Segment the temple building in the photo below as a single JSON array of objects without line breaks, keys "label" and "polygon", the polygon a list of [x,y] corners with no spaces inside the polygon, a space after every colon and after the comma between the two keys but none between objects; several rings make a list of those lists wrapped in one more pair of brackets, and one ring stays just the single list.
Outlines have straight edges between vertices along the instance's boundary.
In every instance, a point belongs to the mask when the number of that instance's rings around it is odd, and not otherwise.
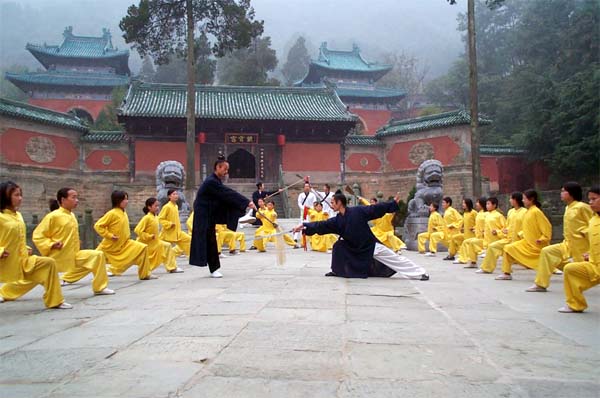
[{"label": "temple building", "polygon": [[62,112],[70,112],[89,122],[95,120],[102,109],[112,98],[112,90],[118,86],[127,86],[130,81],[130,71],[128,65],[129,51],[114,49],[109,29],[103,29],[102,36],[98,37],[77,36],[73,34],[73,28],[69,25],[63,33],[64,39],[61,45],[33,44],[27,43],[26,48],[42,65],[47,70],[42,72],[14,73],[6,73],[6,79],[28,94],[30,104]]},{"label": "temple building", "polygon": [[[259,179],[269,185],[277,184],[285,174],[318,172],[326,180],[339,180],[342,160],[341,144],[350,130],[354,128],[358,118],[350,112],[331,88],[306,88],[207,86],[197,85],[196,92],[197,167],[201,175],[212,172],[212,163],[220,153],[225,155],[230,163],[229,181],[253,184]],[[186,85],[142,83],[133,82],[120,110],[119,118],[134,146],[134,174],[136,179],[145,176],[153,176],[158,163],[163,160],[177,160],[185,165],[186,127]]]},{"label": "temple building", "polygon": [[358,115],[361,123],[360,128],[365,135],[373,135],[377,130],[391,119],[392,113],[397,107],[399,102],[406,96],[406,91],[402,90],[376,87],[375,83],[392,69],[392,65],[379,64],[366,61],[361,55],[359,47],[354,43],[352,51],[331,50],[327,47],[327,43],[323,42],[320,48],[318,58],[310,62],[308,71],[305,77],[294,85],[304,87],[319,87],[328,86],[333,87],[340,98],[349,108],[352,113]]}]

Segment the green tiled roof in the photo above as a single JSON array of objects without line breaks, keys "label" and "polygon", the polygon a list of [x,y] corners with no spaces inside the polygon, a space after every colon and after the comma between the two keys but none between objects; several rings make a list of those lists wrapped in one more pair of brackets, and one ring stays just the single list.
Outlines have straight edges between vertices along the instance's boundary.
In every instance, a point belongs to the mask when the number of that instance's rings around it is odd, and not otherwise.
[{"label": "green tiled roof", "polygon": [[80,119],[70,114],[58,112],[20,102],[9,100],[4,98],[0,98],[0,115],[34,121],[40,123],[82,131],[88,131],[88,128],[82,123]]},{"label": "green tiled roof", "polygon": [[108,73],[90,73],[59,71],[49,71],[47,72],[15,73],[5,73],[6,79],[18,86],[39,85],[64,86],[95,87],[107,87],[124,86],[129,84],[130,80],[128,76],[119,75]]},{"label": "green tiled roof", "polygon": [[372,136],[356,135],[348,135],[345,139],[345,144],[348,145],[372,146],[384,146],[385,144],[380,140]]},{"label": "green tiled roof", "polygon": [[[357,116],[349,112],[333,90],[324,88],[292,88],[270,87],[204,86],[196,85],[196,116],[200,118],[217,119],[241,119],[327,121],[343,121],[354,122],[358,120]],[[185,118],[187,93],[185,85],[140,83],[133,83],[120,109],[119,116]]]},{"label": "green tiled roof", "polygon": [[352,51],[345,51],[331,50],[327,48],[327,43],[325,42],[321,44],[319,56],[317,60],[311,61],[311,63],[320,67],[328,69],[337,70],[361,72],[375,72],[388,71],[392,69],[392,65],[386,65],[368,62],[361,56],[360,51],[357,45],[354,45]]},{"label": "green tiled roof", "polygon": [[[376,133],[376,137],[381,137],[400,134],[404,134],[413,132],[460,125],[470,124],[471,120],[470,115],[464,110],[457,110],[448,112],[416,118],[401,120],[393,120],[387,125],[379,129]],[[480,125],[484,125],[491,124],[491,120],[480,117]]]},{"label": "green tiled roof", "polygon": [[337,95],[343,97],[365,98],[388,99],[400,99],[406,96],[406,91],[402,90],[381,88],[362,88],[340,87],[335,88]]},{"label": "green tiled roof", "polygon": [[67,27],[63,33],[64,39],[63,43],[59,46],[46,44],[40,45],[28,43],[26,46],[26,50],[42,53],[59,57],[80,58],[101,58],[125,56],[129,55],[129,50],[118,50],[113,47],[110,33],[107,29],[103,29],[103,35],[99,37],[77,36],[72,33],[72,27]]},{"label": "green tiled roof", "polygon": [[483,155],[522,155],[528,153],[525,149],[517,147],[502,145],[480,145],[480,154]]},{"label": "green tiled roof", "polygon": [[120,131],[90,131],[81,137],[83,142],[104,143],[116,143],[128,141],[126,134]]}]

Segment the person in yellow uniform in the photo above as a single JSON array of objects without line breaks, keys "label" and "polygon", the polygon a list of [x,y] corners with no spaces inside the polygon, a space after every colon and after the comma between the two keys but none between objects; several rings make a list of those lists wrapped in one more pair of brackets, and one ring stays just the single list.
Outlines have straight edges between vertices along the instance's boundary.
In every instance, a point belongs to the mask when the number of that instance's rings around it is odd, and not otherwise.
[{"label": "person in yellow uniform", "polygon": [[183,250],[183,252],[189,257],[191,244],[191,235],[182,231],[177,202],[179,198],[176,188],[167,190],[168,202],[164,204],[158,216],[159,221],[162,227],[159,237],[162,240],[176,245]]},{"label": "person in yellow uniform", "polygon": [[26,226],[22,216],[18,210],[22,202],[22,189],[13,181],[0,182],[0,284],[0,303],[15,300],[24,295],[38,285],[42,285],[44,289],[43,300],[47,308],[69,309],[73,307],[64,301],[56,268],[56,261],[49,257],[31,255],[32,251],[26,244]]},{"label": "person in yellow uniform", "polygon": [[588,193],[589,204],[594,214],[588,225],[587,234],[589,245],[589,253],[583,255],[585,261],[569,263],[564,268],[564,288],[566,300],[566,305],[557,311],[565,313],[582,312],[587,308],[587,303],[582,292],[600,284],[600,186],[595,186]]},{"label": "person in yellow uniform", "polygon": [[542,249],[537,269],[535,281],[533,285],[526,289],[527,292],[545,292],[549,286],[552,273],[556,270],[562,270],[571,258],[573,262],[583,262],[583,254],[588,252],[589,246],[589,241],[587,236],[582,232],[588,228],[589,221],[593,216],[593,212],[590,206],[582,201],[583,193],[581,186],[575,182],[568,182],[562,185],[560,196],[562,201],[566,204],[563,220],[563,242],[548,246]]},{"label": "person in yellow uniform", "polygon": [[229,230],[226,224],[215,224],[215,230],[217,234],[217,242],[218,252],[221,253],[222,247],[223,245],[227,245],[229,249],[229,254],[234,256],[237,252],[236,247],[236,242],[239,242],[239,252],[245,252],[246,250],[245,234],[242,232],[240,232]]},{"label": "person in yellow uniform", "polygon": [[[310,237],[310,243],[312,251],[326,252],[331,251],[334,243],[338,240],[335,234],[329,234],[321,235],[315,234]],[[329,218],[329,214],[323,211],[323,207],[322,202],[316,201],[313,205],[313,209],[309,209],[309,216],[310,222],[324,221]]]},{"label": "person in yellow uniform", "polygon": [[[269,238],[261,238],[263,237],[277,233],[276,226],[277,218],[277,214],[274,209],[274,204],[272,201],[268,201],[265,210],[257,210],[257,218],[260,218],[262,222],[262,226],[256,231],[255,236],[254,245],[259,252],[266,252],[266,244],[269,242],[275,242],[276,237],[272,236]],[[285,243],[295,248],[301,247],[296,243],[292,237],[285,233],[283,236]]]},{"label": "person in yellow uniform", "polygon": [[113,208],[110,210],[95,223],[94,228],[103,239],[98,246],[96,250],[101,250],[105,255],[109,264],[108,270],[109,276],[122,274],[133,265],[137,263],[138,269],[138,276],[140,280],[156,279],[157,277],[152,274],[148,255],[147,245],[130,239],[130,229],[128,216],[125,210],[128,203],[128,196],[126,192],[117,190],[112,192],[111,197],[111,201]]},{"label": "person in yellow uniform", "polygon": [[[373,226],[371,227],[371,231],[378,241],[395,252],[397,252],[402,249],[406,249],[406,244],[399,238],[395,235],[394,228],[392,221],[394,217],[395,213],[388,213],[380,218],[373,220]],[[368,204],[373,205],[379,203],[375,197],[371,199],[370,203],[366,203],[366,199],[359,197],[359,201],[363,204]]]},{"label": "person in yellow uniform", "polygon": [[473,201],[469,198],[465,198],[462,202],[463,216],[463,222],[461,230],[452,237],[449,248],[449,252],[454,254],[455,259],[448,259],[451,260],[455,260],[456,256],[456,253],[458,253],[464,240],[469,239],[475,237],[475,222],[477,214],[477,211],[473,209]]},{"label": "person in yellow uniform", "polygon": [[511,195],[510,201],[512,208],[508,211],[507,218],[507,227],[502,231],[505,237],[489,244],[487,250],[484,260],[480,268],[475,272],[480,274],[493,273],[496,268],[498,258],[502,257],[504,245],[505,246],[510,243],[518,241],[520,238],[518,234],[522,229],[522,224],[524,216],[527,210],[524,206],[522,198],[523,194],[520,192],[513,192]]},{"label": "person in yellow uniform", "polygon": [[452,207],[452,200],[449,196],[442,198],[442,205],[444,212],[443,218],[444,220],[444,230],[440,232],[435,232],[431,235],[430,240],[433,244],[433,247],[437,247],[438,243],[444,245],[449,248],[449,254],[442,260],[455,260],[456,248],[452,243],[454,236],[460,233],[463,222],[463,218],[459,212]]},{"label": "person in yellow uniform", "polygon": [[[434,202],[429,205],[430,214],[428,222],[428,228],[426,232],[421,233],[417,235],[418,248],[418,252],[427,256],[434,256],[437,250],[437,246],[433,244],[433,241],[430,236],[436,232],[443,232],[445,225],[443,218],[438,211],[439,207],[439,204]],[[425,244],[429,239],[429,252],[425,253]]]},{"label": "person in yellow uniform", "polygon": [[193,227],[194,211],[191,211],[186,221],[186,225],[188,229],[188,234],[192,235]]},{"label": "person in yellow uniform", "polygon": [[502,268],[503,274],[495,278],[497,280],[512,280],[512,264],[519,263],[527,268],[536,269],[542,248],[548,245],[552,235],[552,227],[549,221],[540,208],[541,205],[538,199],[538,193],[534,190],[530,189],[523,192],[523,201],[527,211],[524,216],[522,226],[523,230],[519,234],[520,240],[506,245],[503,250],[503,255]]},{"label": "person in yellow uniform", "polygon": [[146,200],[143,210],[144,215],[135,228],[135,232],[137,236],[136,240],[148,246],[147,253],[149,265],[152,272],[155,269],[162,263],[168,273],[180,273],[184,272],[181,268],[177,267],[176,260],[176,254],[174,249],[170,243],[159,239],[159,224],[157,215],[159,207],[159,203],[156,198],[151,197]]},{"label": "person in yellow uniform", "polygon": [[[485,232],[485,222],[487,215],[486,207],[487,200],[485,197],[481,197],[477,200],[476,205],[477,214],[475,220],[474,232],[475,236],[464,240],[461,245],[458,251],[458,258],[452,263],[459,264],[466,264],[471,260],[476,261],[477,255],[483,251],[484,247],[487,246],[484,234]],[[470,268],[470,265],[466,266]]]},{"label": "person in yellow uniform", "polygon": [[[505,230],[506,228],[506,219],[502,213],[497,209],[498,203],[498,199],[495,197],[489,197],[486,202],[486,206],[487,212],[484,225],[484,242],[486,242],[485,246],[489,249],[489,245],[505,238],[506,236]],[[477,258],[478,254],[474,245],[467,245],[467,253],[469,264],[463,268],[477,268]]]},{"label": "person in yellow uniform", "polygon": [[60,189],[57,193],[57,199],[51,201],[50,206],[52,211],[45,216],[33,232],[32,239],[35,245],[41,254],[52,258],[56,261],[57,271],[63,273],[61,280],[67,283],[75,283],[90,273],[94,275],[92,282],[92,289],[95,295],[111,295],[116,292],[108,288],[108,280],[105,256],[100,250],[80,250],[79,228],[77,218],[72,212],[78,206],[78,194],[74,189],[66,187]]}]

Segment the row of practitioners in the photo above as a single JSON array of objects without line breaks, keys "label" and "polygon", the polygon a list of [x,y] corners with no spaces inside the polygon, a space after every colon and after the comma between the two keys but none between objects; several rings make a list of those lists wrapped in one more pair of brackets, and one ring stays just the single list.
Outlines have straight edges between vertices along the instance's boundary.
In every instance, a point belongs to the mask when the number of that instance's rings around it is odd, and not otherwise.
[{"label": "row of practitioners", "polygon": [[[438,244],[447,246],[449,253],[443,260],[452,260],[458,264],[465,264],[465,268],[477,268],[476,274],[492,274],[501,258],[502,275],[496,276],[497,280],[512,280],[512,265],[517,264],[536,271],[535,283],[525,290],[529,292],[546,292],[550,284],[552,273],[564,273],[564,287],[567,305],[559,309],[560,312],[581,312],[588,307],[582,292],[600,283],[600,188],[594,187],[588,193],[589,204],[583,202],[583,190],[577,182],[566,182],[561,189],[561,199],[565,205],[563,220],[563,240],[559,243],[551,245],[552,225],[542,211],[537,192],[533,190],[512,193],[510,200],[511,208],[505,217],[498,209],[498,200],[494,197],[478,199],[474,210],[471,199],[463,200],[463,216],[451,207],[452,199],[446,196],[442,201],[444,215],[439,214],[437,204],[431,204],[428,231],[418,235],[418,251],[427,256],[435,256]],[[425,252],[425,244],[429,240],[429,251]],[[478,257],[484,260],[478,268]]]},{"label": "row of practitioners", "polygon": [[157,279],[151,272],[163,263],[168,273],[180,273],[184,271],[176,266],[176,256],[181,253],[189,253],[191,237],[181,230],[176,203],[177,193],[169,192],[169,201],[159,213],[159,201],[155,198],[148,198],[143,209],[145,214],[135,228],[136,240],[131,239],[127,212],[128,196],[126,192],[114,191],[111,195],[112,208],[95,223],[94,228],[103,239],[95,250],[81,250],[78,222],[73,212],[79,203],[77,191],[71,188],[63,188],[58,191],[56,199],[50,202],[50,211],[33,231],[32,239],[41,256],[32,255],[33,250],[26,243],[26,225],[19,210],[23,197],[22,189],[13,181],[0,183],[0,283],[0,302],[16,300],[38,285],[43,285],[45,292],[43,297],[46,307],[65,309],[73,307],[64,301],[61,287],[68,283],[75,283],[89,274],[93,274],[92,289],[95,295],[111,295],[116,292],[108,288],[108,277],[122,274],[133,265],[137,265],[139,280]]}]

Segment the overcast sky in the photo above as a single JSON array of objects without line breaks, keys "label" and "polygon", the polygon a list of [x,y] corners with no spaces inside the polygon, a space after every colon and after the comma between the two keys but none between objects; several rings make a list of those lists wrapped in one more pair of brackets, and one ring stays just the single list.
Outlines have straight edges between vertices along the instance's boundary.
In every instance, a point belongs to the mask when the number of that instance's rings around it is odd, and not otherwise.
[{"label": "overcast sky", "polygon": [[[328,41],[330,49],[350,49],[353,42],[358,44],[368,59],[376,61],[386,52],[405,52],[416,56],[431,68],[429,78],[442,74],[463,50],[460,34],[456,29],[458,12],[466,12],[466,0],[459,0],[459,5],[449,6],[446,0],[252,0],[257,19],[265,20],[265,34],[270,36],[281,65],[285,62],[287,51],[298,35],[306,36],[313,58],[321,41]],[[60,44],[65,26],[73,25],[75,34],[100,36],[102,27],[109,27],[113,35],[113,43],[120,48],[126,47],[118,27],[119,20],[126,14],[127,7],[135,1],[127,0],[0,0],[0,53],[2,65],[23,64],[36,69],[40,64],[24,49],[26,42]],[[139,58],[132,56],[130,64],[134,73],[139,67]]]}]

